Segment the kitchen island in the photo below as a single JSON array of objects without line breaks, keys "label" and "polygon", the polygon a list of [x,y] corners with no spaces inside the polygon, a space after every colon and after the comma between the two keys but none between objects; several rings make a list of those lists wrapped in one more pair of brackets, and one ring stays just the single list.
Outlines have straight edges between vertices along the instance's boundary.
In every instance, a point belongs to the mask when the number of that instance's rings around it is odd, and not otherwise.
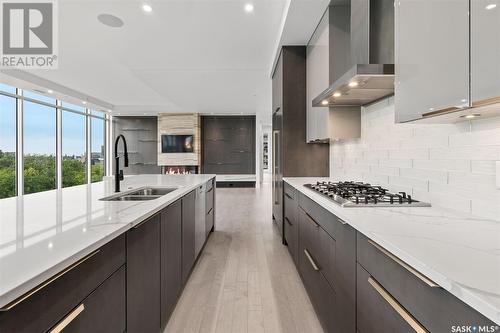
[{"label": "kitchen island", "polygon": [[[345,331],[371,332],[378,331],[404,331],[409,330],[437,332],[452,331],[452,325],[487,326],[497,332],[500,321],[500,225],[498,221],[489,220],[437,207],[343,207],[321,194],[304,186],[319,181],[336,181],[328,178],[284,178],[285,238],[320,319],[324,310],[323,321],[328,331],[329,309],[323,310],[326,304],[332,309],[345,293],[342,309],[351,306],[348,314],[344,314],[332,327],[343,321],[347,321]],[[322,282],[326,281],[324,290],[317,290]],[[326,295],[325,290],[332,290],[331,300]]]},{"label": "kitchen island", "polygon": [[[144,201],[107,201],[99,200],[114,194],[114,183],[110,178],[102,182],[0,200],[0,309],[0,332],[45,331],[58,328],[58,324],[65,324],[69,331],[85,331],[90,323],[99,324],[99,318],[90,318],[90,314],[97,312],[90,305],[85,308],[81,298],[90,297],[89,301],[105,299],[103,309],[116,307],[116,324],[108,317],[103,327],[120,330],[126,327],[129,332],[144,330],[144,319],[131,317],[134,306],[132,300],[141,305],[141,295],[160,293],[165,296],[157,299],[163,304],[152,311],[151,305],[148,312],[158,313],[151,324],[159,331],[165,324],[179,294],[201,250],[196,248],[195,239],[200,233],[198,226],[202,223],[203,244],[214,226],[215,204],[215,175],[140,175],[127,177],[122,183],[123,191],[146,187],[173,188],[173,191],[154,200]],[[30,320],[28,313],[35,318],[41,318],[40,323],[22,323]],[[125,289],[136,292],[132,295],[124,295]],[[177,284],[171,292],[167,286],[173,283]],[[129,314],[120,319],[120,313],[125,311]],[[134,287],[129,284],[135,281],[139,284]],[[161,324],[155,320],[161,317]],[[124,286],[117,289],[116,285]]]}]

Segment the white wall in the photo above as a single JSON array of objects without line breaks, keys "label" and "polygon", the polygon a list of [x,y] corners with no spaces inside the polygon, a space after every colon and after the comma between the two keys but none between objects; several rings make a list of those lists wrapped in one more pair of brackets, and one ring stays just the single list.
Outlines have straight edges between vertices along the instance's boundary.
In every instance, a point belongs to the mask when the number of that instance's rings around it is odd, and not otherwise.
[{"label": "white wall", "polygon": [[332,178],[344,180],[359,180],[382,185],[393,191],[404,191],[412,194],[415,199],[430,202],[434,205],[472,213],[479,216],[500,220],[500,190],[496,190],[495,177],[495,161],[500,159],[500,118],[476,120],[469,123],[431,125],[427,124],[394,124],[394,104],[393,97],[362,109],[362,134],[360,139],[332,142],[330,146],[331,169],[330,174]]}]

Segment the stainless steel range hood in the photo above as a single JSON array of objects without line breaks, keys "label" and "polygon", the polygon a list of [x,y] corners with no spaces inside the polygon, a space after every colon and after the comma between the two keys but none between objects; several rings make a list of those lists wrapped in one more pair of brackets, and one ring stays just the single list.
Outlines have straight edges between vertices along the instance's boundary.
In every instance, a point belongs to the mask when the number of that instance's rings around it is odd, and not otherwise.
[{"label": "stainless steel range hood", "polygon": [[358,64],[353,67],[340,78],[313,100],[313,106],[361,106],[394,94],[394,64]]},{"label": "stainless steel range hood", "polygon": [[[350,37],[351,60],[352,67],[344,69],[344,74],[337,77],[330,76],[331,85],[313,99],[312,103],[314,107],[357,106],[362,106],[394,94],[394,9],[393,0],[350,0],[350,7]],[[330,57],[334,54],[335,40],[331,40],[330,51]],[[336,64],[335,58],[330,58],[331,65],[342,66]],[[334,6],[331,10],[335,10]]]}]

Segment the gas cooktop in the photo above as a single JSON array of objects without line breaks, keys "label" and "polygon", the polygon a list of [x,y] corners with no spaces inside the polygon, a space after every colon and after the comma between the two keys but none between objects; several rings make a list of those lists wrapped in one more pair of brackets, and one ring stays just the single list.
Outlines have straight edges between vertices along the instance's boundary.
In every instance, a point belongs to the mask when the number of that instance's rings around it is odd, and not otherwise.
[{"label": "gas cooktop", "polygon": [[304,186],[320,193],[328,197],[333,201],[344,207],[431,207],[430,203],[421,202],[414,199],[409,195],[404,192],[392,193],[380,186],[375,186],[367,183],[350,181],[338,182],[330,182],[322,181],[315,184],[305,184]]}]

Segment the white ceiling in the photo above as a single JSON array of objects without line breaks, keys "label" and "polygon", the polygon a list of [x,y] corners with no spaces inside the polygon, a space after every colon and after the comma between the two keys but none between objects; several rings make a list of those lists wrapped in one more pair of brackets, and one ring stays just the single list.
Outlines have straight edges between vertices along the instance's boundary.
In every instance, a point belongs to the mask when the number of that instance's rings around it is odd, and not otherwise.
[{"label": "white ceiling", "polygon": [[[55,70],[40,70],[30,71],[35,75],[114,105],[114,114],[155,114],[159,112],[248,113],[268,112],[271,108],[271,82],[269,73],[277,48],[281,42],[292,44],[305,44],[326,5],[326,0],[158,0],[146,1],[153,6],[153,13],[144,13],[141,8],[143,0],[59,0],[59,68]],[[97,16],[103,13],[116,15],[124,21],[123,28],[110,28],[98,22]],[[254,4],[255,12],[246,14],[243,6],[250,2]]]}]

